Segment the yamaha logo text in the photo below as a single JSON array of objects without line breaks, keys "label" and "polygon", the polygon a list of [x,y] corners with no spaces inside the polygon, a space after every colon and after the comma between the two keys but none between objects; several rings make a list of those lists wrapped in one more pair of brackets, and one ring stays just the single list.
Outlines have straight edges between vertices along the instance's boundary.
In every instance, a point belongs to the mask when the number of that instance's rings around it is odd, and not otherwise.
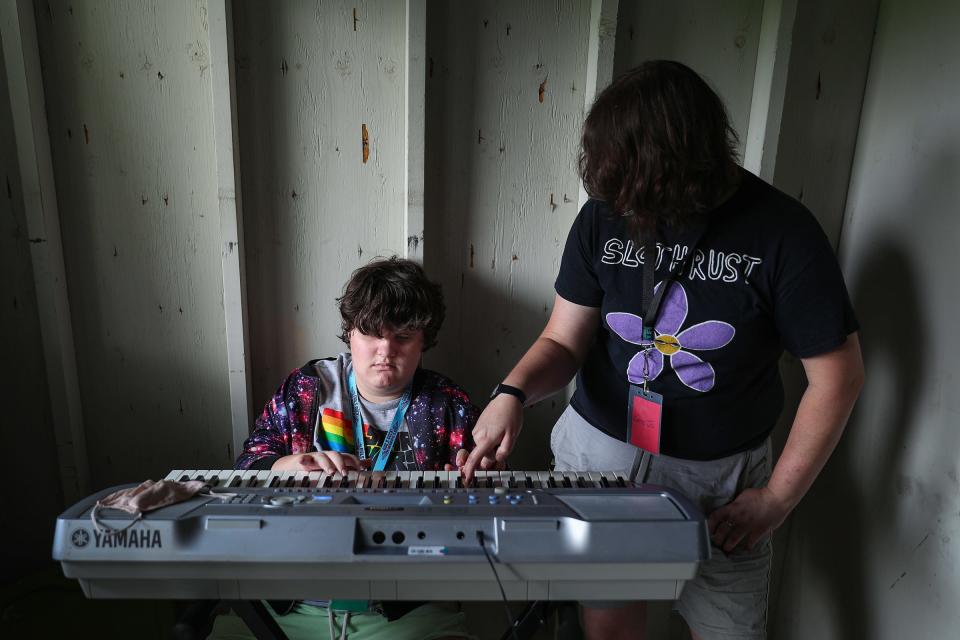
[{"label": "yamaha logo text", "polygon": [[[162,542],[159,530],[152,530],[137,529],[112,532],[93,531],[93,540],[95,548],[162,548]],[[77,529],[72,536],[72,540],[75,546],[82,547],[86,546],[90,541],[88,532],[83,529]]]}]

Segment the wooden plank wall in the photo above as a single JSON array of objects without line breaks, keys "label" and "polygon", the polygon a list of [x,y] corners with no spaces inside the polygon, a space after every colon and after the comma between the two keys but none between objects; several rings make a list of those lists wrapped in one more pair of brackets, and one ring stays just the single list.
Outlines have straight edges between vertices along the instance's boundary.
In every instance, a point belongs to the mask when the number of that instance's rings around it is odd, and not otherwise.
[{"label": "wooden plank wall", "polygon": [[374,257],[404,254],[405,13],[402,2],[326,2],[268,3],[245,1],[234,3],[238,103],[251,349],[253,407],[258,412],[288,373],[311,358],[333,355],[347,348],[339,339],[339,316],[334,303],[352,270]]},{"label": "wooden plank wall", "polygon": [[230,431],[219,243],[219,221],[211,107],[210,65],[205,2],[109,2],[81,3],[53,0],[37,4],[37,27],[68,284],[92,485],[98,487],[162,474],[173,465],[221,466],[231,462]]},{"label": "wooden plank wall", "polygon": [[[428,2],[427,9],[425,236],[425,266],[444,286],[449,313],[436,351],[427,355],[427,364],[454,377],[482,407],[489,392],[540,333],[553,306],[553,285],[567,233],[577,211],[578,183],[575,171],[577,140],[583,115],[590,6],[573,1],[522,3],[504,1],[475,3]],[[525,435],[511,463],[517,468],[545,468],[549,461],[548,432],[563,406],[563,397],[556,397],[525,413]]]},{"label": "wooden plank wall", "polygon": [[[960,468],[957,453],[960,448],[960,398],[956,365],[960,352],[956,320],[960,311],[955,264],[960,228],[960,122],[957,117],[960,100],[960,45],[956,37],[960,5],[949,0],[882,0],[877,3],[836,3],[837,18],[808,33],[825,50],[851,47],[846,56],[833,53],[819,75],[812,68],[800,85],[809,95],[799,101],[812,105],[816,78],[821,79],[820,114],[807,112],[807,122],[815,129],[846,117],[836,98],[851,90],[849,72],[865,20],[847,21],[848,10],[878,11],[846,201],[840,220],[823,220],[840,231],[839,254],[860,322],[867,380],[850,425],[830,463],[792,520],[791,537],[772,635],[788,640],[807,638],[936,638],[956,636],[960,590]],[[810,135],[824,164],[843,162],[821,130]],[[832,191],[828,173],[803,181],[805,194],[813,184]],[[835,202],[820,209],[833,212]]]}]

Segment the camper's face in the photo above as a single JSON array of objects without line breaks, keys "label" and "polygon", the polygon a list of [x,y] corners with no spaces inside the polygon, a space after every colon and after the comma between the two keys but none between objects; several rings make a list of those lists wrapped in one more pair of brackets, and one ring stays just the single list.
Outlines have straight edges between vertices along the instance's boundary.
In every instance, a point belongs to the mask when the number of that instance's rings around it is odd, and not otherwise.
[{"label": "camper's face", "polygon": [[353,366],[357,380],[358,389],[363,397],[372,402],[382,402],[399,397],[412,379],[420,362],[424,339],[422,330],[415,331],[385,327],[382,332],[383,336],[367,335],[355,329],[350,333],[350,344]]}]

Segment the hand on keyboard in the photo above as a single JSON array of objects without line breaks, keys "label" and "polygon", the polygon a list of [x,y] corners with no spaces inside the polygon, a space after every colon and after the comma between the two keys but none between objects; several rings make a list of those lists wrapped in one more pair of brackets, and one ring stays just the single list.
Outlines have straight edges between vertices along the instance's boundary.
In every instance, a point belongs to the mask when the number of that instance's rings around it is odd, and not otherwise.
[{"label": "hand on keyboard", "polygon": [[362,461],[354,455],[332,451],[321,451],[285,456],[280,458],[272,465],[271,470],[308,471],[323,471],[330,474],[337,472],[344,474],[350,470],[364,470],[370,466],[370,460]]},{"label": "hand on keyboard", "polygon": [[450,463],[445,464],[444,469],[446,471],[454,471],[462,468],[466,461],[469,453],[466,449],[460,449],[456,455],[456,466],[449,464]]},{"label": "hand on keyboard", "polygon": [[505,394],[501,394],[489,402],[474,427],[472,435],[476,445],[463,467],[465,482],[470,482],[477,470],[505,469],[507,459],[515,444],[522,426],[522,404],[515,397]]}]

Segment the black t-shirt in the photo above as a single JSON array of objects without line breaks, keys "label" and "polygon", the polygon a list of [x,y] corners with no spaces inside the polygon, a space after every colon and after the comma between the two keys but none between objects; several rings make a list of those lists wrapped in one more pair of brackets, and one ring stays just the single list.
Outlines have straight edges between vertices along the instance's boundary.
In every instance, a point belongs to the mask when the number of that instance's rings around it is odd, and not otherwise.
[{"label": "black t-shirt", "polygon": [[[604,203],[591,199],[581,210],[568,236],[555,289],[561,297],[576,304],[601,308],[601,327],[578,375],[572,405],[592,425],[615,438],[626,440],[629,381],[642,382],[645,364],[650,389],[664,396],[660,452],[673,457],[703,460],[720,458],[756,446],[770,433],[782,409],[784,396],[777,363],[784,349],[802,359],[838,348],[858,326],[833,249],[813,215],[800,203],[743,170],[740,188],[727,202],[707,214],[708,224],[683,275],[666,290],[654,325],[657,348],[642,349],[640,310],[644,251],[636,246],[622,218],[615,218]],[[693,237],[690,231],[658,230],[656,284],[689,252]]]}]

